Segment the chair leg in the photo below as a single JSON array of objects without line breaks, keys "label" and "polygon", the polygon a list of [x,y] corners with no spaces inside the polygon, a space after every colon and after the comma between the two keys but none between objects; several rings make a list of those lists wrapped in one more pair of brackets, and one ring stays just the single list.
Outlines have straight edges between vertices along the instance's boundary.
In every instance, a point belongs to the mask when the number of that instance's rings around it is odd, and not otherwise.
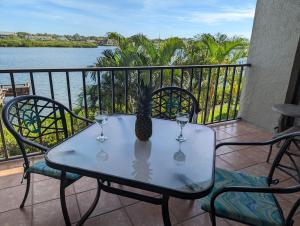
[{"label": "chair leg", "polygon": [[26,189],[24,197],[22,203],[20,204],[20,208],[23,208],[24,206],[29,193],[31,179],[31,175],[32,174],[28,173],[25,178],[26,178],[26,184],[27,182],[26,187]]},{"label": "chair leg", "polygon": [[296,140],[293,140],[293,142],[300,152],[300,147]]},{"label": "chair leg", "polygon": [[170,218],[169,213],[169,209],[168,205],[169,197],[167,196],[163,196],[162,201],[162,211],[164,226],[171,226]]},{"label": "chair leg", "polygon": [[272,152],[273,145],[270,145],[270,147],[268,155],[266,162],[269,163],[269,162]]},{"label": "chair leg", "polygon": [[66,172],[64,171],[63,170],[61,174],[60,189],[60,198],[62,210],[66,226],[71,226],[70,218],[69,217],[66,203],[65,196],[66,180],[65,182],[66,178],[65,179],[66,175]]},{"label": "chair leg", "polygon": [[214,214],[210,213],[209,213],[212,225],[212,226],[216,226],[216,216]]},{"label": "chair leg", "polygon": [[94,200],[92,204],[85,214],[84,214],[80,220],[77,224],[77,226],[80,226],[84,224],[84,223],[93,211],[97,205],[97,204],[99,200],[102,186],[100,181],[98,180],[97,179],[98,185],[97,192]]}]

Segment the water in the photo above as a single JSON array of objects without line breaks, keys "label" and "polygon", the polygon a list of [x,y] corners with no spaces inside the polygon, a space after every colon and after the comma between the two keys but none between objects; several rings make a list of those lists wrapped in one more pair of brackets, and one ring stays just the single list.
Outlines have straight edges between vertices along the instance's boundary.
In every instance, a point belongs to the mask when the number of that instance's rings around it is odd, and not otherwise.
[{"label": "water", "polygon": [[[102,46],[97,48],[10,48],[0,47],[0,69],[27,68],[71,68],[85,67],[93,65],[96,63],[98,57],[100,57],[105,49],[113,49],[116,47],[107,47]],[[68,105],[66,78],[65,73],[53,73],[53,82],[55,99],[66,105]],[[35,73],[34,78],[36,94],[39,95],[50,97],[50,88],[48,74],[46,73]],[[70,73],[70,80],[72,103],[76,105],[77,103],[78,95],[82,90],[82,78],[81,73]],[[20,73],[15,75],[15,84],[30,83],[29,74]],[[0,74],[0,84],[11,84],[9,74]],[[87,79],[87,83],[90,84],[94,81],[88,80]]]}]

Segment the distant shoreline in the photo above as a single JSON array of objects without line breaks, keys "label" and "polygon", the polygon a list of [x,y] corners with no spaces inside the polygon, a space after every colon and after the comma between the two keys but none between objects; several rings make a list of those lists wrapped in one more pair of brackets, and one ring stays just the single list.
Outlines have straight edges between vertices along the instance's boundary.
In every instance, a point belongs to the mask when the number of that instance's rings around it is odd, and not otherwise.
[{"label": "distant shoreline", "polygon": [[0,44],[0,48],[91,48],[106,47],[115,47],[115,45],[98,45],[94,47],[86,47],[82,46],[84,47],[66,46],[1,46]]},{"label": "distant shoreline", "polygon": [[8,38],[4,39],[0,39],[0,47],[30,47],[28,48],[35,47],[48,47],[67,48],[97,48],[99,45],[99,43],[93,42],[80,41],[50,40],[33,40],[17,38]]}]

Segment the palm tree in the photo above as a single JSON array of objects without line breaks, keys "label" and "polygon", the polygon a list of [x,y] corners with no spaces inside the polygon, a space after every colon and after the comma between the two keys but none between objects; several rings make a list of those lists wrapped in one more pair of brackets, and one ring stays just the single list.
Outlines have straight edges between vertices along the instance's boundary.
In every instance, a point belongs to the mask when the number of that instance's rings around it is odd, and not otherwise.
[{"label": "palm tree", "polygon": [[[238,37],[229,38],[227,35],[218,33],[214,36],[210,34],[204,34],[200,36],[196,36],[193,45],[201,52],[200,56],[203,57],[204,64],[230,64],[237,63],[237,61],[247,56],[248,50],[248,40],[244,38]],[[207,89],[209,89],[208,91],[209,99],[208,97],[207,111],[202,111],[201,118],[201,122],[207,121],[212,108],[214,103],[214,88],[217,84],[216,103],[220,102],[220,95],[220,91],[222,86],[225,81],[225,69],[221,69],[220,71],[212,70],[209,76],[209,72],[207,69],[203,74],[201,87],[203,91],[200,100],[200,109],[204,109],[206,104],[205,101],[206,99]],[[227,76],[226,81],[226,86],[230,88],[232,81],[232,76]],[[234,92],[238,91],[234,86],[233,91]],[[210,75],[210,84],[208,84],[209,80]],[[227,99],[228,94],[224,97]],[[222,114],[222,112],[218,112],[218,114]],[[237,95],[235,92],[233,95]],[[218,79],[218,85],[217,82],[217,77]],[[194,58],[189,58],[192,60]]]},{"label": "palm tree", "polygon": [[[117,33],[109,33],[108,38],[116,44],[117,48],[114,50],[105,50],[100,58],[98,58],[95,66],[99,67],[146,66],[183,64],[185,56],[182,51],[185,44],[180,38],[170,38],[158,43],[156,43],[150,40],[145,36],[141,34],[134,35],[128,38],[125,37]],[[124,111],[124,103],[125,75],[125,71],[114,71],[115,85],[115,100],[117,111]],[[132,110],[132,105],[135,93],[135,87],[137,83],[137,77],[138,73],[142,76],[149,76],[149,71],[129,71],[128,87],[131,87],[129,94],[130,109]],[[101,72],[102,93],[111,93],[111,72]],[[90,108],[94,108],[97,104],[98,100],[97,91],[97,85],[91,85],[87,87],[87,93],[92,96],[88,98]],[[106,106],[111,107],[111,98],[109,94],[102,98],[102,101]],[[171,75],[171,71],[164,71],[164,81],[169,82]],[[95,82],[97,78],[96,73],[90,73],[91,77]],[[174,78],[175,84],[180,75],[176,72]],[[153,71],[153,77],[158,77],[159,73],[158,71]],[[158,79],[153,81],[156,86],[160,85]]]},{"label": "palm tree", "polygon": [[224,63],[228,64],[232,63],[236,63],[237,60],[243,57],[247,56],[248,44],[248,40],[244,38],[239,37],[235,37],[229,38],[227,35],[218,33],[214,36],[210,34],[204,34],[200,36],[196,36],[196,40],[200,42],[204,48],[206,52],[206,58],[209,64],[219,64]]},{"label": "palm tree", "polygon": [[[137,34],[127,38],[117,33],[113,32],[107,34],[108,38],[116,45],[116,49],[112,50],[105,50],[102,55],[97,60],[96,67],[119,67],[126,66],[130,67],[139,66],[179,65],[208,64],[228,64],[235,63],[240,59],[247,56],[248,42],[245,38],[235,37],[230,38],[223,34],[218,34],[214,35],[208,34],[197,35],[194,39],[186,41],[175,37],[164,40],[154,41],[149,39],[142,34]],[[216,81],[218,76],[217,71],[213,70],[209,73],[209,70],[203,70],[202,77],[200,103],[200,109],[204,109],[207,91],[208,90],[208,99],[206,119],[204,119],[204,111],[201,112],[201,121],[206,121],[213,105],[214,95],[214,88],[217,84]],[[193,71],[189,69],[182,71],[176,70],[163,70],[164,84],[170,84],[171,74],[173,72],[173,84],[178,86],[182,84],[184,88],[189,87],[189,78],[194,73],[194,78],[191,91],[197,96],[197,81],[200,77],[198,72]],[[125,102],[124,93],[126,82],[125,71],[114,71],[115,87],[115,101],[116,111],[124,112],[125,108]],[[112,87],[111,80],[112,72],[100,72],[102,100],[104,106],[111,108],[111,93]],[[129,103],[129,110],[133,110],[133,106],[138,74],[141,76],[149,76],[150,72],[141,70],[128,71]],[[92,109],[99,105],[98,89],[98,85],[91,85],[87,87],[89,107]],[[225,80],[225,71],[221,69],[216,93],[220,93],[221,86]],[[152,70],[153,82],[156,88],[159,86],[160,71]],[[96,83],[97,78],[96,73],[88,73]],[[231,76],[228,76],[226,80],[227,87],[231,85]],[[219,94],[216,98],[217,105],[220,101]],[[181,77],[181,73],[183,73],[183,81],[180,81]],[[210,82],[208,85],[208,79],[210,73]],[[233,88],[234,92],[238,89]],[[227,100],[227,94],[224,99]]]}]

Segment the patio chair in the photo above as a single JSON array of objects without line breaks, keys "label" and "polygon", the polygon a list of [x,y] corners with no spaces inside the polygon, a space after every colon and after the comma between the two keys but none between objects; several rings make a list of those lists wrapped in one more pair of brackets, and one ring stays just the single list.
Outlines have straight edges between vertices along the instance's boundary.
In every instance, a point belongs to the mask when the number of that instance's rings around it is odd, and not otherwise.
[{"label": "patio chair", "polygon": [[[278,125],[273,129],[277,132],[273,138],[275,138],[289,133],[294,132],[300,131],[300,126],[298,125],[294,125],[290,127],[288,127],[289,121],[290,118],[294,121],[299,118],[300,118],[300,105],[290,104],[276,104],[272,106],[272,110],[280,114],[279,120],[278,121]],[[272,153],[273,145],[270,145],[270,147],[268,155],[266,162],[269,162]],[[292,141],[294,144],[298,149],[300,152],[299,140],[296,139]],[[279,148],[280,142],[276,144]]]},{"label": "patio chair", "polygon": [[[52,146],[66,139],[73,134],[74,130],[88,125],[92,123],[92,121],[78,116],[71,111],[66,107],[60,103],[51,99],[45,97],[32,95],[26,95],[24,96],[19,96],[9,101],[4,107],[2,113],[3,122],[9,131],[15,138],[19,146],[22,155],[24,159],[23,168],[24,166],[24,172],[23,179],[27,179],[26,191],[22,202],[19,208],[23,208],[29,191],[31,178],[32,173],[44,175],[60,180],[61,176],[61,171],[48,167],[43,159],[32,164],[30,163],[28,151],[35,152],[40,151],[44,153]],[[82,176],[72,173],[66,173],[67,182],[62,186],[65,188],[79,179]],[[66,205],[63,197],[61,203],[63,211],[65,211]],[[64,197],[65,191],[64,189],[60,191],[60,195]]]},{"label": "patio chair", "polygon": [[197,101],[193,94],[186,90],[182,88],[178,87],[164,87],[154,91],[152,94],[152,117],[157,118],[167,119],[174,120],[176,119],[176,114],[179,112],[185,112],[189,114],[189,122],[195,122],[198,111],[198,106]]},{"label": "patio chair", "polygon": [[296,132],[285,135],[266,142],[231,142],[221,143],[217,145],[217,148],[226,145],[252,145],[256,146],[273,144],[284,139],[284,143],[281,147],[271,167],[267,177],[262,176],[260,177],[253,176],[242,172],[232,172],[222,169],[216,169],[215,174],[215,184],[210,194],[203,199],[202,209],[210,213],[212,224],[216,226],[216,216],[232,220],[251,225],[262,226],[291,226],[293,223],[293,218],[300,204],[300,198],[296,198],[294,203],[289,213],[285,219],[282,209],[273,194],[287,194],[300,192],[300,179],[298,178],[295,186],[285,188],[279,187],[271,187],[271,186],[279,183],[279,179],[273,178],[275,169],[279,167],[281,161],[292,141],[296,137],[300,136],[300,132]]}]

